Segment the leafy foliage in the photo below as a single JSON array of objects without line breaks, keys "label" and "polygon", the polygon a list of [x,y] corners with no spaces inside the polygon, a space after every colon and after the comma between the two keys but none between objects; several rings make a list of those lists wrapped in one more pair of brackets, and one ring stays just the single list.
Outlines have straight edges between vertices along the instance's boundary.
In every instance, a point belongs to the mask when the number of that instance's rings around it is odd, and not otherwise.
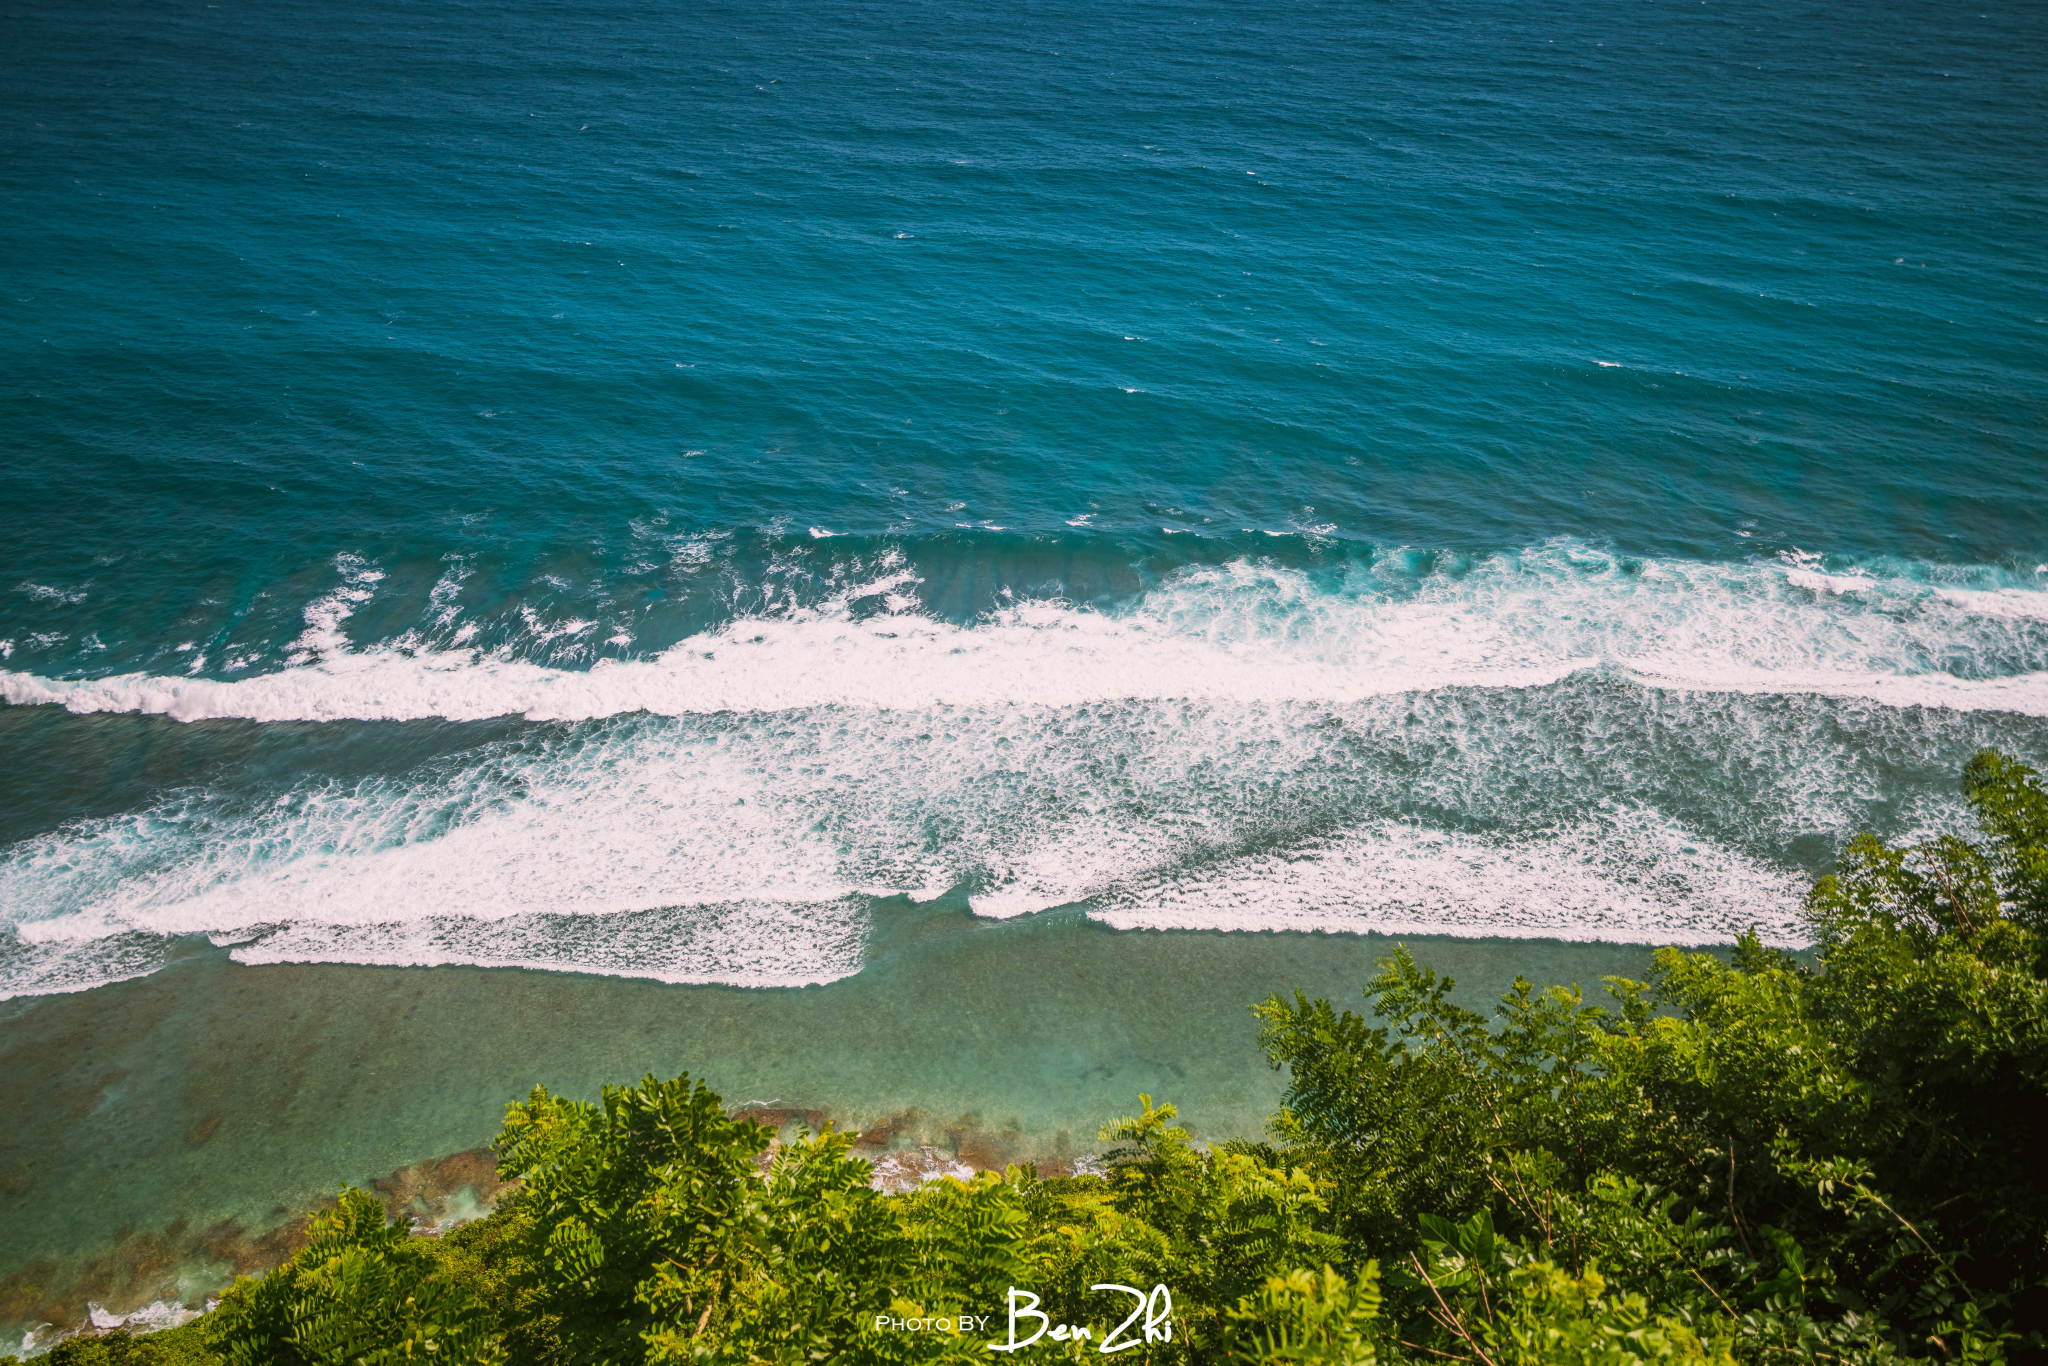
[{"label": "leafy foliage", "polygon": [[1356,1281],[1348,1281],[1326,1263],[1318,1273],[1300,1269],[1269,1278],[1259,1293],[1241,1298],[1230,1310],[1230,1318],[1247,1331],[1240,1352],[1261,1361],[1306,1366],[1378,1366],[1381,1329],[1377,1263],[1368,1263]]},{"label": "leafy foliage", "polygon": [[457,1279],[441,1273],[441,1263],[429,1242],[412,1239],[404,1227],[387,1224],[383,1204],[360,1190],[343,1189],[337,1208],[314,1218],[311,1243],[277,1271],[258,1280],[239,1277],[207,1320],[209,1341],[219,1355],[236,1366],[385,1366],[403,1362],[496,1363],[502,1355],[495,1338],[496,1316]]},{"label": "leafy foliage", "polygon": [[[211,1366],[217,1359],[206,1349],[198,1322],[180,1328],[137,1334],[122,1328],[96,1336],[78,1336],[62,1339],[42,1360],[49,1366]],[[0,1357],[0,1366],[18,1366],[16,1357]]]},{"label": "leafy foliage", "polygon": [[[1298,996],[1260,1006],[1267,1057],[1293,1077],[1275,1132],[1332,1182],[1331,1216],[1353,1250],[1404,1266],[1394,1310],[1430,1351],[1486,1361],[1535,1349],[1485,1335],[1528,1304],[1587,1324],[1643,1301],[1645,1333],[1673,1351],[1875,1359],[1896,1355],[1992,1358],[2009,1346],[2038,1352],[2048,1251],[2041,1153],[2048,1150],[2048,961],[2048,793],[2033,770],[1988,752],[1970,763],[1963,782],[1986,838],[1949,835],[1897,849],[1861,836],[1808,899],[1817,966],[1744,939],[1730,958],[1662,951],[1650,982],[1609,981],[1610,1006],[1589,1006],[1576,991],[1515,984],[1495,1025],[1450,1003],[1447,984],[1402,952],[1366,988],[1378,1023]],[[1510,1250],[1461,1265],[1483,1294],[1477,1321],[1442,1292],[1440,1249],[1482,1216]],[[1693,1332],[1694,1342],[1652,1325],[1660,1316]]]},{"label": "leafy foliage", "polygon": [[503,1173],[525,1183],[514,1248],[506,1249],[521,1312],[543,1330],[521,1348],[538,1360],[566,1363],[604,1363],[638,1358],[644,1334],[658,1330],[654,1305],[640,1291],[663,1268],[685,1268],[709,1303],[728,1291],[736,1273],[728,1230],[752,1197],[756,1159],[769,1142],[759,1126],[727,1117],[718,1096],[685,1075],[667,1083],[650,1076],[639,1087],[606,1087],[599,1106],[552,1096],[541,1087],[510,1110],[499,1141]]}]

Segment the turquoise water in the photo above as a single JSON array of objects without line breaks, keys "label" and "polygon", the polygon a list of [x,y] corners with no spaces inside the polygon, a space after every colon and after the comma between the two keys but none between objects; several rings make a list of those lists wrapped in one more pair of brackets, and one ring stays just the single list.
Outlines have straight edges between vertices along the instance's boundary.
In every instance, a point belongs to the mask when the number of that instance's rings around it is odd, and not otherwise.
[{"label": "turquoise water", "polygon": [[[166,1217],[229,1218],[486,1137],[524,1058],[576,1085],[703,1058],[722,1086],[852,1115],[978,1109],[1049,1145],[1146,1069],[1058,1083],[1076,1040],[1162,1028],[1211,1133],[1253,1126],[1278,1081],[1240,1082],[1248,1001],[1291,985],[1352,983],[1394,936],[1471,954],[1489,985],[1759,931],[1795,945],[1800,893],[1854,830],[1910,834],[1957,818],[1956,767],[1983,744],[2048,761],[2048,214],[2038,152],[2048,109],[2048,13],[2033,7],[1425,4],[865,5],[130,3],[12,7],[0,46],[0,988],[12,1056],[77,1083],[139,1157],[84,1195],[48,1115],[6,1131],[0,1198],[54,1202],[0,1248],[0,1270]],[[425,992],[457,1048],[498,1030],[518,1044],[450,1098],[310,1144],[302,1122],[185,1145],[196,1095],[264,1093],[261,1041],[286,1028],[295,972],[337,1001]],[[1006,1014],[941,989],[941,959],[890,948],[914,908],[1026,942],[1051,919],[1129,967],[1040,981]],[[247,1062],[201,1074],[167,1005],[100,1070],[91,1028],[145,1000],[238,1000]],[[1153,969],[1188,972],[1228,1037],[1166,1026],[1174,1005],[1129,986]],[[639,1034],[620,1023],[746,1000],[744,1025]],[[397,1037],[352,1056],[399,1076],[424,1055]],[[887,1081],[917,1057],[944,1057],[907,1091]],[[982,1082],[1024,1071],[1035,1101]]]},{"label": "turquoise water", "polygon": [[[1258,1135],[1285,1082],[1261,1060],[1249,1004],[1284,983],[1358,1007],[1357,986],[1393,945],[1377,936],[1122,934],[1070,914],[991,922],[956,905],[919,910],[893,903],[866,973],[803,989],[674,986],[634,979],[450,967],[424,970],[292,965],[246,967],[200,945],[146,980],[1,1004],[0,1064],[37,1103],[10,1110],[4,1130],[12,1154],[62,1153],[64,1160],[0,1164],[10,1212],[5,1272],[46,1257],[62,1269],[37,1278],[45,1292],[89,1276],[81,1250],[103,1255],[125,1229],[169,1233],[176,1254],[160,1280],[106,1287],[98,1298],[125,1311],[160,1296],[168,1281],[190,1300],[216,1289],[230,1269],[220,1247],[238,1247],[347,1182],[366,1183],[405,1165],[490,1143],[508,1104],[536,1084],[592,1098],[604,1083],[687,1070],[738,1103],[788,1109],[867,1135],[870,1156],[931,1146],[940,1161],[1068,1163],[1104,1149],[1098,1129],[1137,1108],[1140,1092],[1177,1104],[1199,1136]],[[1580,980],[1600,1000],[1599,975],[1642,975],[1648,950],[1539,941],[1516,946],[1514,965],[1547,978]],[[1495,942],[1430,938],[1412,946],[1458,978],[1460,1000],[1483,1009],[1508,980]]]}]

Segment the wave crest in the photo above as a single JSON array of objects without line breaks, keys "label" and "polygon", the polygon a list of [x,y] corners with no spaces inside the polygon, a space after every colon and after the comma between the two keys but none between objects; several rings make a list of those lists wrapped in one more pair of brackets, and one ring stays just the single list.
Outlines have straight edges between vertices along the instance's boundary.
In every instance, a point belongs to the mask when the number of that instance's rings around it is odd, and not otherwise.
[{"label": "wave crest", "polygon": [[1245,559],[1186,571],[1119,610],[1103,611],[1054,599],[1021,600],[965,625],[941,620],[919,606],[916,573],[900,568],[840,589],[820,603],[734,619],[645,659],[599,661],[586,671],[556,668],[497,652],[396,643],[351,650],[338,630],[341,618],[375,591],[376,570],[355,561],[342,588],[312,603],[290,667],[238,681],[138,673],[73,681],[0,670],[0,698],[19,705],[58,704],[76,712],[143,712],[187,721],[231,717],[268,721],[477,719],[516,714],[537,720],[577,720],[639,712],[673,716],[818,707],[1070,706],[1108,700],[1342,701],[1451,686],[1535,687],[1599,666],[1658,687],[1870,697],[1885,703],[2048,714],[2048,593],[2013,583],[1988,588],[1949,585],[1928,574],[1825,573],[1813,556],[1768,565],[1631,560],[1564,543],[1413,576],[1361,565],[1339,580]]}]

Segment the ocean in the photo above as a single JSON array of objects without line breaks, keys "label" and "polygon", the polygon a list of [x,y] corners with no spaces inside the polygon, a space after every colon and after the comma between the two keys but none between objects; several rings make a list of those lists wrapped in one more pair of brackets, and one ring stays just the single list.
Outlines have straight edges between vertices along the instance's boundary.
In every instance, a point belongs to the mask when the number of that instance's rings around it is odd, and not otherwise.
[{"label": "ocean", "polygon": [[2048,10],[1676,0],[1558,3],[641,3],[18,3],[0,16],[0,700],[0,1051],[55,1096],[0,1126],[0,1201],[16,1202],[0,1273],[98,1248],[124,1227],[274,1221],[315,1192],[489,1139],[499,1106],[538,1079],[575,1089],[688,1066],[742,1097],[861,1116],[968,1109],[1051,1150],[1172,1083],[1214,1134],[1250,1130],[1278,1096],[1242,1007],[1276,989],[1350,990],[1397,939],[1429,945],[1481,987],[1642,971],[1652,945],[1801,944],[1800,897],[1857,830],[1907,837],[1960,821],[1959,764],[1984,745],[2048,762],[2048,191]]}]

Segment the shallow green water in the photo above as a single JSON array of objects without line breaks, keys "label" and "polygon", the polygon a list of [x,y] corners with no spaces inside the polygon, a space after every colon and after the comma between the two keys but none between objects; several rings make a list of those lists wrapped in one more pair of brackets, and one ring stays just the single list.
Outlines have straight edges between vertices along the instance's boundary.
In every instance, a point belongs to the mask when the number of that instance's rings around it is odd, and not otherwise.
[{"label": "shallow green water", "polygon": [[[234,964],[225,951],[202,946],[155,975],[82,993],[15,1000],[0,1018],[0,1067],[34,1100],[7,1113],[0,1162],[9,1184],[0,1276],[53,1257],[62,1283],[127,1230],[181,1229],[174,1237],[180,1294],[204,1294],[229,1268],[199,1249],[204,1231],[232,1220],[251,1237],[338,1186],[491,1141],[505,1104],[534,1084],[593,1098],[603,1083],[688,1070],[738,1102],[823,1109],[844,1125],[917,1111],[897,1142],[982,1143],[981,1152],[1060,1159],[1096,1150],[1099,1125],[1134,1108],[1140,1091],[1174,1101],[1203,1137],[1255,1134],[1277,1103],[1284,1080],[1260,1060],[1248,1006],[1268,993],[1296,988],[1356,1004],[1358,986],[1395,942],[1375,936],[1112,931],[1071,912],[991,922],[952,904],[886,904],[864,970],[830,985],[749,990],[513,970]],[[1592,983],[1605,973],[1642,974],[1651,952],[1641,947],[1517,940],[1414,939],[1417,955],[1457,977],[1462,1000],[1481,1006],[1515,977]],[[110,1301],[153,1297],[163,1287],[101,1280]]]}]

